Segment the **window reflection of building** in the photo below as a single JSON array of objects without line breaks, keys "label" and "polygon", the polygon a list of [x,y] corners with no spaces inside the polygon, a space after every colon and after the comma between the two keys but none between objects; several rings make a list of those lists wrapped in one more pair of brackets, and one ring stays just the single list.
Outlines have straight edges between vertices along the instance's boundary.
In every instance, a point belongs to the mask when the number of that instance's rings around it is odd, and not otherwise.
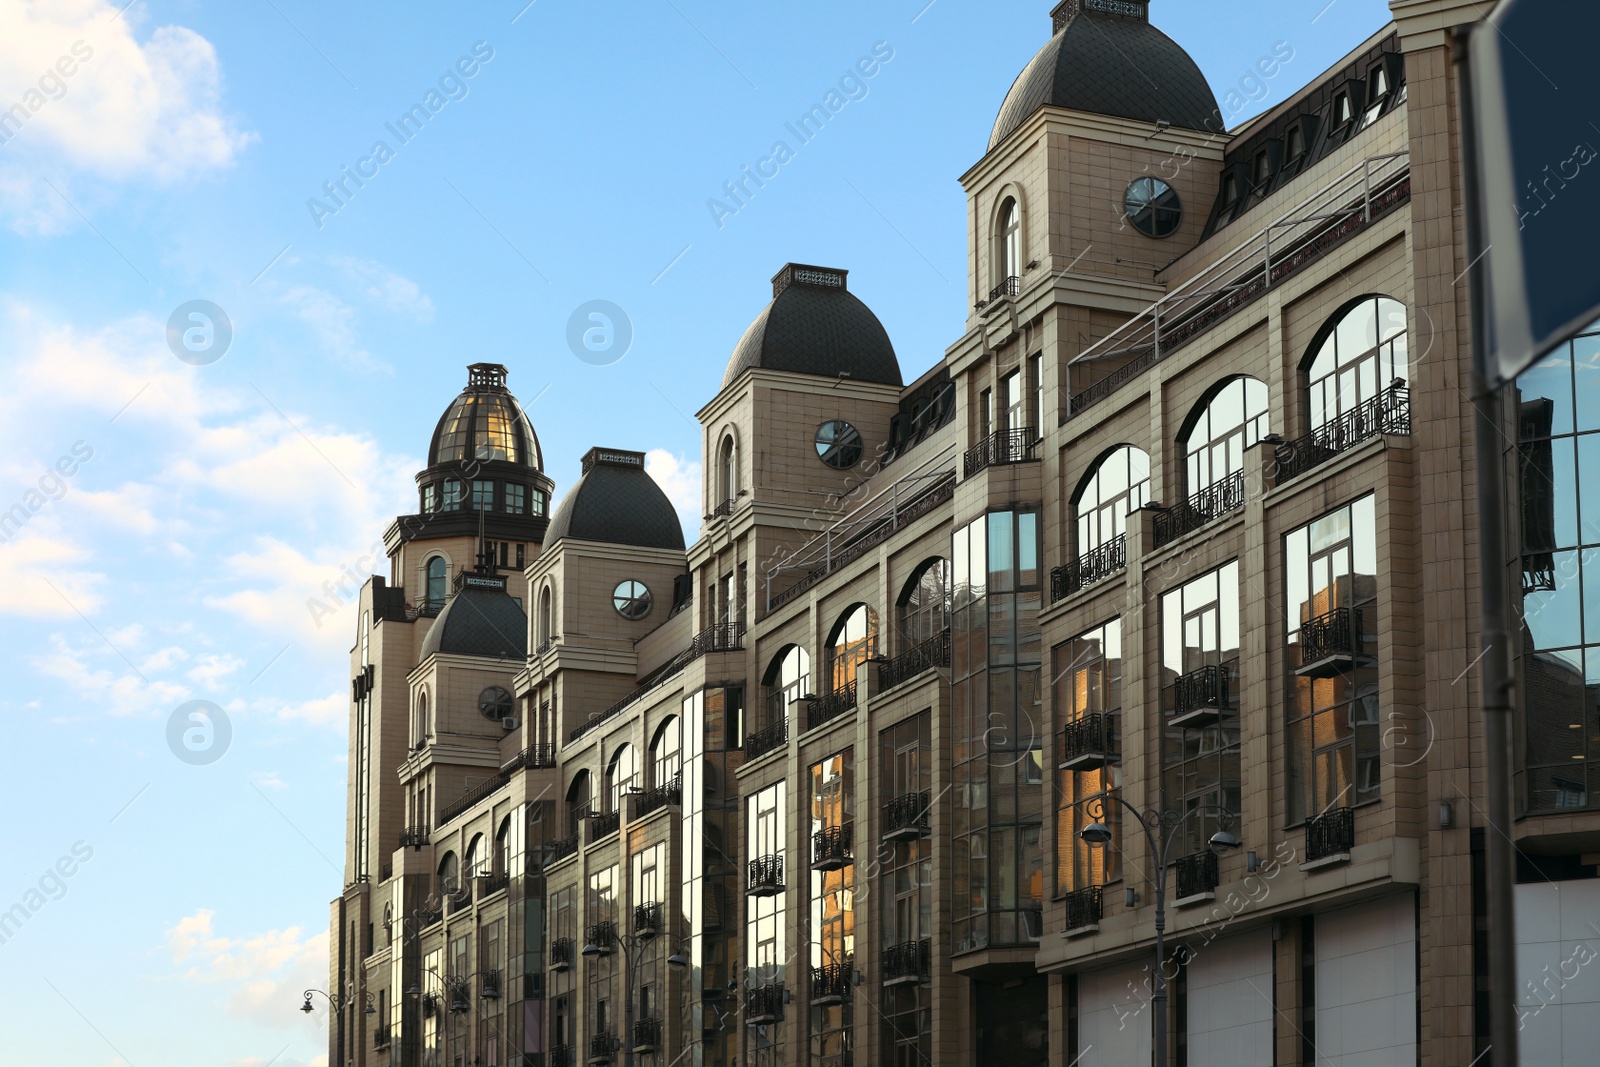
[{"label": "window reflection of building", "polygon": [[[847,1067],[852,1063],[853,995],[838,996],[842,984],[847,991],[855,968],[856,938],[854,903],[855,863],[846,861],[835,869],[810,871],[811,939],[809,958],[811,978],[811,1002],[809,1039],[811,1063],[820,1067]],[[809,836],[815,853],[818,835],[830,835],[837,840],[823,840],[821,847],[842,850],[842,844],[854,830],[853,754],[845,751],[810,767],[809,784],[811,795]]]},{"label": "window reflection of building", "polygon": [[[1290,821],[1298,822],[1332,808],[1347,807],[1379,799],[1381,792],[1381,721],[1376,633],[1377,563],[1375,498],[1369,495],[1290,533],[1285,541],[1287,642],[1286,655],[1289,800]],[[1322,626],[1349,654],[1344,663],[1315,674],[1305,670],[1308,625]],[[1341,636],[1349,625],[1348,640]]]},{"label": "window reflection of building", "polygon": [[1257,444],[1268,431],[1268,390],[1265,384],[1253,378],[1240,376],[1223,385],[1198,414],[1183,442],[1186,459],[1186,488],[1191,495],[1243,472],[1245,451]]},{"label": "window reflection of building", "polygon": [[865,604],[857,604],[837,623],[829,644],[829,672],[832,692],[839,692],[856,683],[858,667],[877,653],[878,622],[877,613]]},{"label": "window reflection of building", "polygon": [[1076,550],[1080,557],[1126,534],[1127,515],[1149,501],[1150,463],[1148,454],[1136,447],[1123,445],[1102,457],[1093,474],[1082,485],[1073,501],[1077,538]]},{"label": "window reflection of building", "polygon": [[951,607],[950,566],[948,560],[937,558],[925,562],[905,588],[898,606],[902,652],[937,636],[949,628]]},{"label": "window reflection of building", "polygon": [[804,648],[798,645],[790,645],[778,653],[769,667],[764,682],[767,692],[767,720],[762,726],[769,726],[779,721],[787,714],[789,706],[810,692],[810,657]]},{"label": "window reflection of building", "polygon": [[[1064,767],[1058,770],[1058,798],[1056,892],[1063,893],[1106,884],[1117,877],[1116,860],[1120,853],[1120,840],[1112,847],[1094,847],[1078,838],[1079,831],[1098,818],[1120,836],[1120,806],[1112,802],[1093,810],[1082,802],[1103,793],[1115,793],[1121,787],[1120,749],[1122,668],[1121,621],[1116,620],[1054,648],[1052,665],[1058,728],[1073,733],[1073,752],[1088,750],[1104,759],[1098,766]],[[1069,762],[1065,740],[1059,763]]]},{"label": "window reflection of building", "polygon": [[[882,928],[880,956],[887,950],[907,946],[919,946],[934,935],[931,916],[933,875],[930,836],[903,833],[881,846],[874,856],[882,864],[877,877]],[[896,979],[882,988],[882,1063],[915,1065],[931,1063],[932,977],[901,966]],[[930,795],[931,716],[926,711],[880,733],[881,785],[879,795],[888,802],[901,797]]]},{"label": "window reflection of building", "polygon": [[1594,807],[1600,794],[1600,561],[1600,336],[1585,336],[1565,344],[1517,379],[1517,452],[1507,457],[1520,482],[1522,604],[1519,666],[1522,698],[1520,799],[1525,810],[1535,812]]},{"label": "window reflection of building", "polygon": [[[746,897],[746,992],[764,988],[782,990],[787,954],[785,942],[785,892],[770,895]],[[747,797],[747,856],[752,861],[764,859],[786,869],[784,844],[787,831],[785,783],[779,782]],[[782,1022],[772,1021],[748,1028],[750,1043],[750,1062],[757,1067],[781,1067],[783,1060],[779,1031]],[[784,869],[784,881],[790,876]]]},{"label": "window reflection of building", "polygon": [[1396,380],[1409,377],[1406,305],[1386,297],[1364,298],[1349,309],[1332,325],[1306,371],[1313,432],[1373,400]]}]

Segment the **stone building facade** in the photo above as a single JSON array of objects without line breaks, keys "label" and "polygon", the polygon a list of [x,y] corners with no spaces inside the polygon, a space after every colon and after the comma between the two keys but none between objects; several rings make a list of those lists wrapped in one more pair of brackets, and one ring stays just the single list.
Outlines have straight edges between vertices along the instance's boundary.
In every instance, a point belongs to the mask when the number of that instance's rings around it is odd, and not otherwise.
[{"label": "stone building facade", "polygon": [[[1151,23],[1144,0],[1065,0],[1052,13],[1052,36],[1006,95],[987,152],[965,176],[969,251],[967,328],[928,372],[907,383],[891,340],[839,268],[787,264],[699,417],[704,434],[704,521],[691,545],[639,452],[595,446],[561,502],[503,366],[479,363],[436,429],[414,513],[388,528],[391,573],[366,585],[352,664],[347,884],[331,910],[331,982],[356,997],[330,1028],[330,1063],[404,1067],[611,1064],[782,1067],[1135,1064],[1151,1058],[1156,871],[1165,867],[1171,1064],[1470,1064],[1486,1044],[1484,739],[1476,672],[1476,542],[1458,104],[1449,32],[1480,14],[1470,0],[1393,0],[1393,20],[1281,105],[1231,131],[1196,65]],[[1518,847],[1526,1062],[1580,1063],[1598,1036],[1594,979],[1565,977],[1600,911],[1600,633],[1585,551],[1600,535],[1585,487],[1600,484],[1600,341],[1580,339],[1528,374],[1504,411],[1513,572],[1521,578]]]}]

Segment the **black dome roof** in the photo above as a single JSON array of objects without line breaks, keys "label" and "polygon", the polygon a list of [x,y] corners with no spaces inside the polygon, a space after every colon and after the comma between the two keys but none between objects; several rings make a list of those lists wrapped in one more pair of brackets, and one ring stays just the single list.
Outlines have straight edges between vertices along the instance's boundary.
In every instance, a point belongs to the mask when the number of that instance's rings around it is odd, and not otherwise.
[{"label": "black dome roof", "polygon": [[451,404],[439,420],[430,443],[428,467],[474,460],[510,462],[542,471],[542,453],[532,425],[517,400],[506,387],[507,369],[499,364],[477,363],[469,366],[468,386]]},{"label": "black dome roof", "polygon": [[434,653],[462,654],[520,661],[527,659],[527,618],[521,607],[506,591],[504,578],[467,573],[461,576],[459,589],[448,601],[428,631],[421,649],[422,659]]},{"label": "black dome roof", "polygon": [[683,551],[685,544],[681,523],[667,496],[646,471],[644,453],[594,447],[583,457],[583,475],[565,496],[551,519],[544,543],[546,550],[562,538]]},{"label": "black dome roof", "polygon": [[773,278],[773,301],[764,309],[737,344],[724,376],[724,387],[733,382],[745,369],[754,367],[835,378],[843,375],[853,380],[903,385],[901,372],[888,334],[874,313],[846,289],[847,271],[789,263]]},{"label": "black dome roof", "polygon": [[[1148,22],[1147,3],[1137,0],[1065,0],[1053,13],[1057,32],[1020,73],[1002,105],[988,145],[992,150],[1044,105],[1152,122],[1164,121],[1175,127],[1220,133],[1224,127],[1215,97],[1200,68],[1182,47]],[[1109,12],[1113,6],[1140,14]]]}]

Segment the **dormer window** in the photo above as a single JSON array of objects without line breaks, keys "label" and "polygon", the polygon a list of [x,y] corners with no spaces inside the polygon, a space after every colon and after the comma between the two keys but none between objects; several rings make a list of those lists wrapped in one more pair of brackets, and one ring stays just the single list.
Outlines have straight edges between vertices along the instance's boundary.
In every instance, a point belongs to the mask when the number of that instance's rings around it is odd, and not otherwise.
[{"label": "dormer window", "polygon": [[1221,204],[1224,212],[1234,207],[1238,199],[1237,183],[1234,175],[1230,173],[1223,179],[1221,198]]},{"label": "dormer window", "polygon": [[1255,155],[1252,174],[1253,185],[1257,192],[1263,192],[1270,181],[1272,174],[1271,161],[1267,150],[1263,149]]},{"label": "dormer window", "polygon": [[447,511],[459,511],[462,505],[463,487],[461,481],[454,479],[447,479],[443,484],[443,497],[442,510]]},{"label": "dormer window", "polygon": [[1350,95],[1346,92],[1342,92],[1335,97],[1333,108],[1334,123],[1336,127],[1345,127],[1353,118],[1353,111]]},{"label": "dormer window", "polygon": [[1290,166],[1297,164],[1306,156],[1306,138],[1304,129],[1300,124],[1289,129],[1286,140],[1286,163]]},{"label": "dormer window", "polygon": [[1365,114],[1363,125],[1369,124],[1377,119],[1384,111],[1390,90],[1390,82],[1387,68],[1382,64],[1373,69],[1369,82],[1368,100],[1372,101]]}]

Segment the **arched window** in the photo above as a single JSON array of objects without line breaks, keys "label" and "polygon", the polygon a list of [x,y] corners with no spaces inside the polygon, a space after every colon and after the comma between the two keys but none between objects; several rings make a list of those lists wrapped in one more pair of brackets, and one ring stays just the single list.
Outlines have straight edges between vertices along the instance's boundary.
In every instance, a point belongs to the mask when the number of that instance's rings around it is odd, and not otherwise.
[{"label": "arched window", "polygon": [[655,788],[666,786],[678,778],[681,772],[681,720],[676,716],[670,716],[659,725],[651,743],[652,783]]},{"label": "arched window", "polygon": [[1268,390],[1265,384],[1253,378],[1241,376],[1232,379],[1215,392],[1194,418],[1183,443],[1186,456],[1186,483],[1189,494],[1197,493],[1244,471],[1244,451],[1255,445],[1268,431]]},{"label": "arched window", "polygon": [[782,649],[773,659],[763,680],[768,693],[768,724],[774,723],[786,713],[789,704],[810,693],[811,688],[809,655],[802,646],[791,644]]},{"label": "arched window", "polygon": [[903,650],[913,648],[941,634],[950,627],[952,605],[951,572],[950,562],[942,558],[935,558],[924,562],[918,571],[906,584],[898,604],[899,627]]},{"label": "arched window", "polygon": [[631,744],[623,743],[614,753],[607,769],[606,784],[609,813],[621,810],[623,796],[636,788],[638,784],[638,763],[637,752]]},{"label": "arched window", "polygon": [[463,866],[463,876],[468,879],[480,876],[485,873],[484,866],[488,858],[484,853],[484,834],[478,833],[473,836],[465,853],[465,860]]},{"label": "arched window", "polygon": [[716,487],[717,497],[713,505],[731,504],[738,492],[735,442],[732,435],[724,436],[718,452]]},{"label": "arched window", "polygon": [[448,564],[442,556],[434,556],[426,563],[426,600],[428,608],[437,609],[442,607],[447,596]]},{"label": "arched window", "polygon": [[1396,383],[1402,384],[1409,377],[1408,358],[1407,309],[1401,302],[1380,296],[1364,298],[1341,314],[1325,331],[1324,339],[1306,369],[1311,430],[1316,431],[1376,399]]},{"label": "arched window", "polygon": [[447,851],[442,858],[437,869],[439,887],[441,894],[453,894],[459,891],[461,885],[459,866],[456,855],[453,851]]},{"label": "arched window", "polygon": [[500,875],[508,875],[511,871],[511,818],[508,814],[501,821],[495,836],[494,867],[494,873]]},{"label": "arched window", "polygon": [[1001,207],[997,237],[997,284],[1005,282],[1008,278],[1021,276],[1021,249],[1020,210],[1015,198],[1008,198]]},{"label": "arched window", "polygon": [[578,833],[582,819],[590,814],[592,801],[591,775],[586,770],[578,772],[566,793],[569,829],[572,834]]},{"label": "arched window", "polygon": [[413,733],[413,749],[421,749],[430,735],[429,704],[428,693],[425,689],[418,692]]},{"label": "arched window", "polygon": [[538,643],[540,647],[546,646],[554,637],[554,618],[552,590],[547,586],[540,591],[538,623]]},{"label": "arched window", "polygon": [[857,666],[876,654],[877,646],[878,620],[876,613],[865,604],[857,604],[846,612],[837,624],[829,641],[829,674],[832,692],[842,691],[856,682]]},{"label": "arched window", "polygon": [[386,902],[384,906],[383,919],[382,925],[385,933],[385,942],[388,946],[393,944],[393,906],[392,902]]},{"label": "arched window", "polygon": [[1130,445],[1122,445],[1102,457],[1091,476],[1083,484],[1074,501],[1078,555],[1085,555],[1124,535],[1128,514],[1147,504],[1149,497],[1149,457],[1144,451]]}]

